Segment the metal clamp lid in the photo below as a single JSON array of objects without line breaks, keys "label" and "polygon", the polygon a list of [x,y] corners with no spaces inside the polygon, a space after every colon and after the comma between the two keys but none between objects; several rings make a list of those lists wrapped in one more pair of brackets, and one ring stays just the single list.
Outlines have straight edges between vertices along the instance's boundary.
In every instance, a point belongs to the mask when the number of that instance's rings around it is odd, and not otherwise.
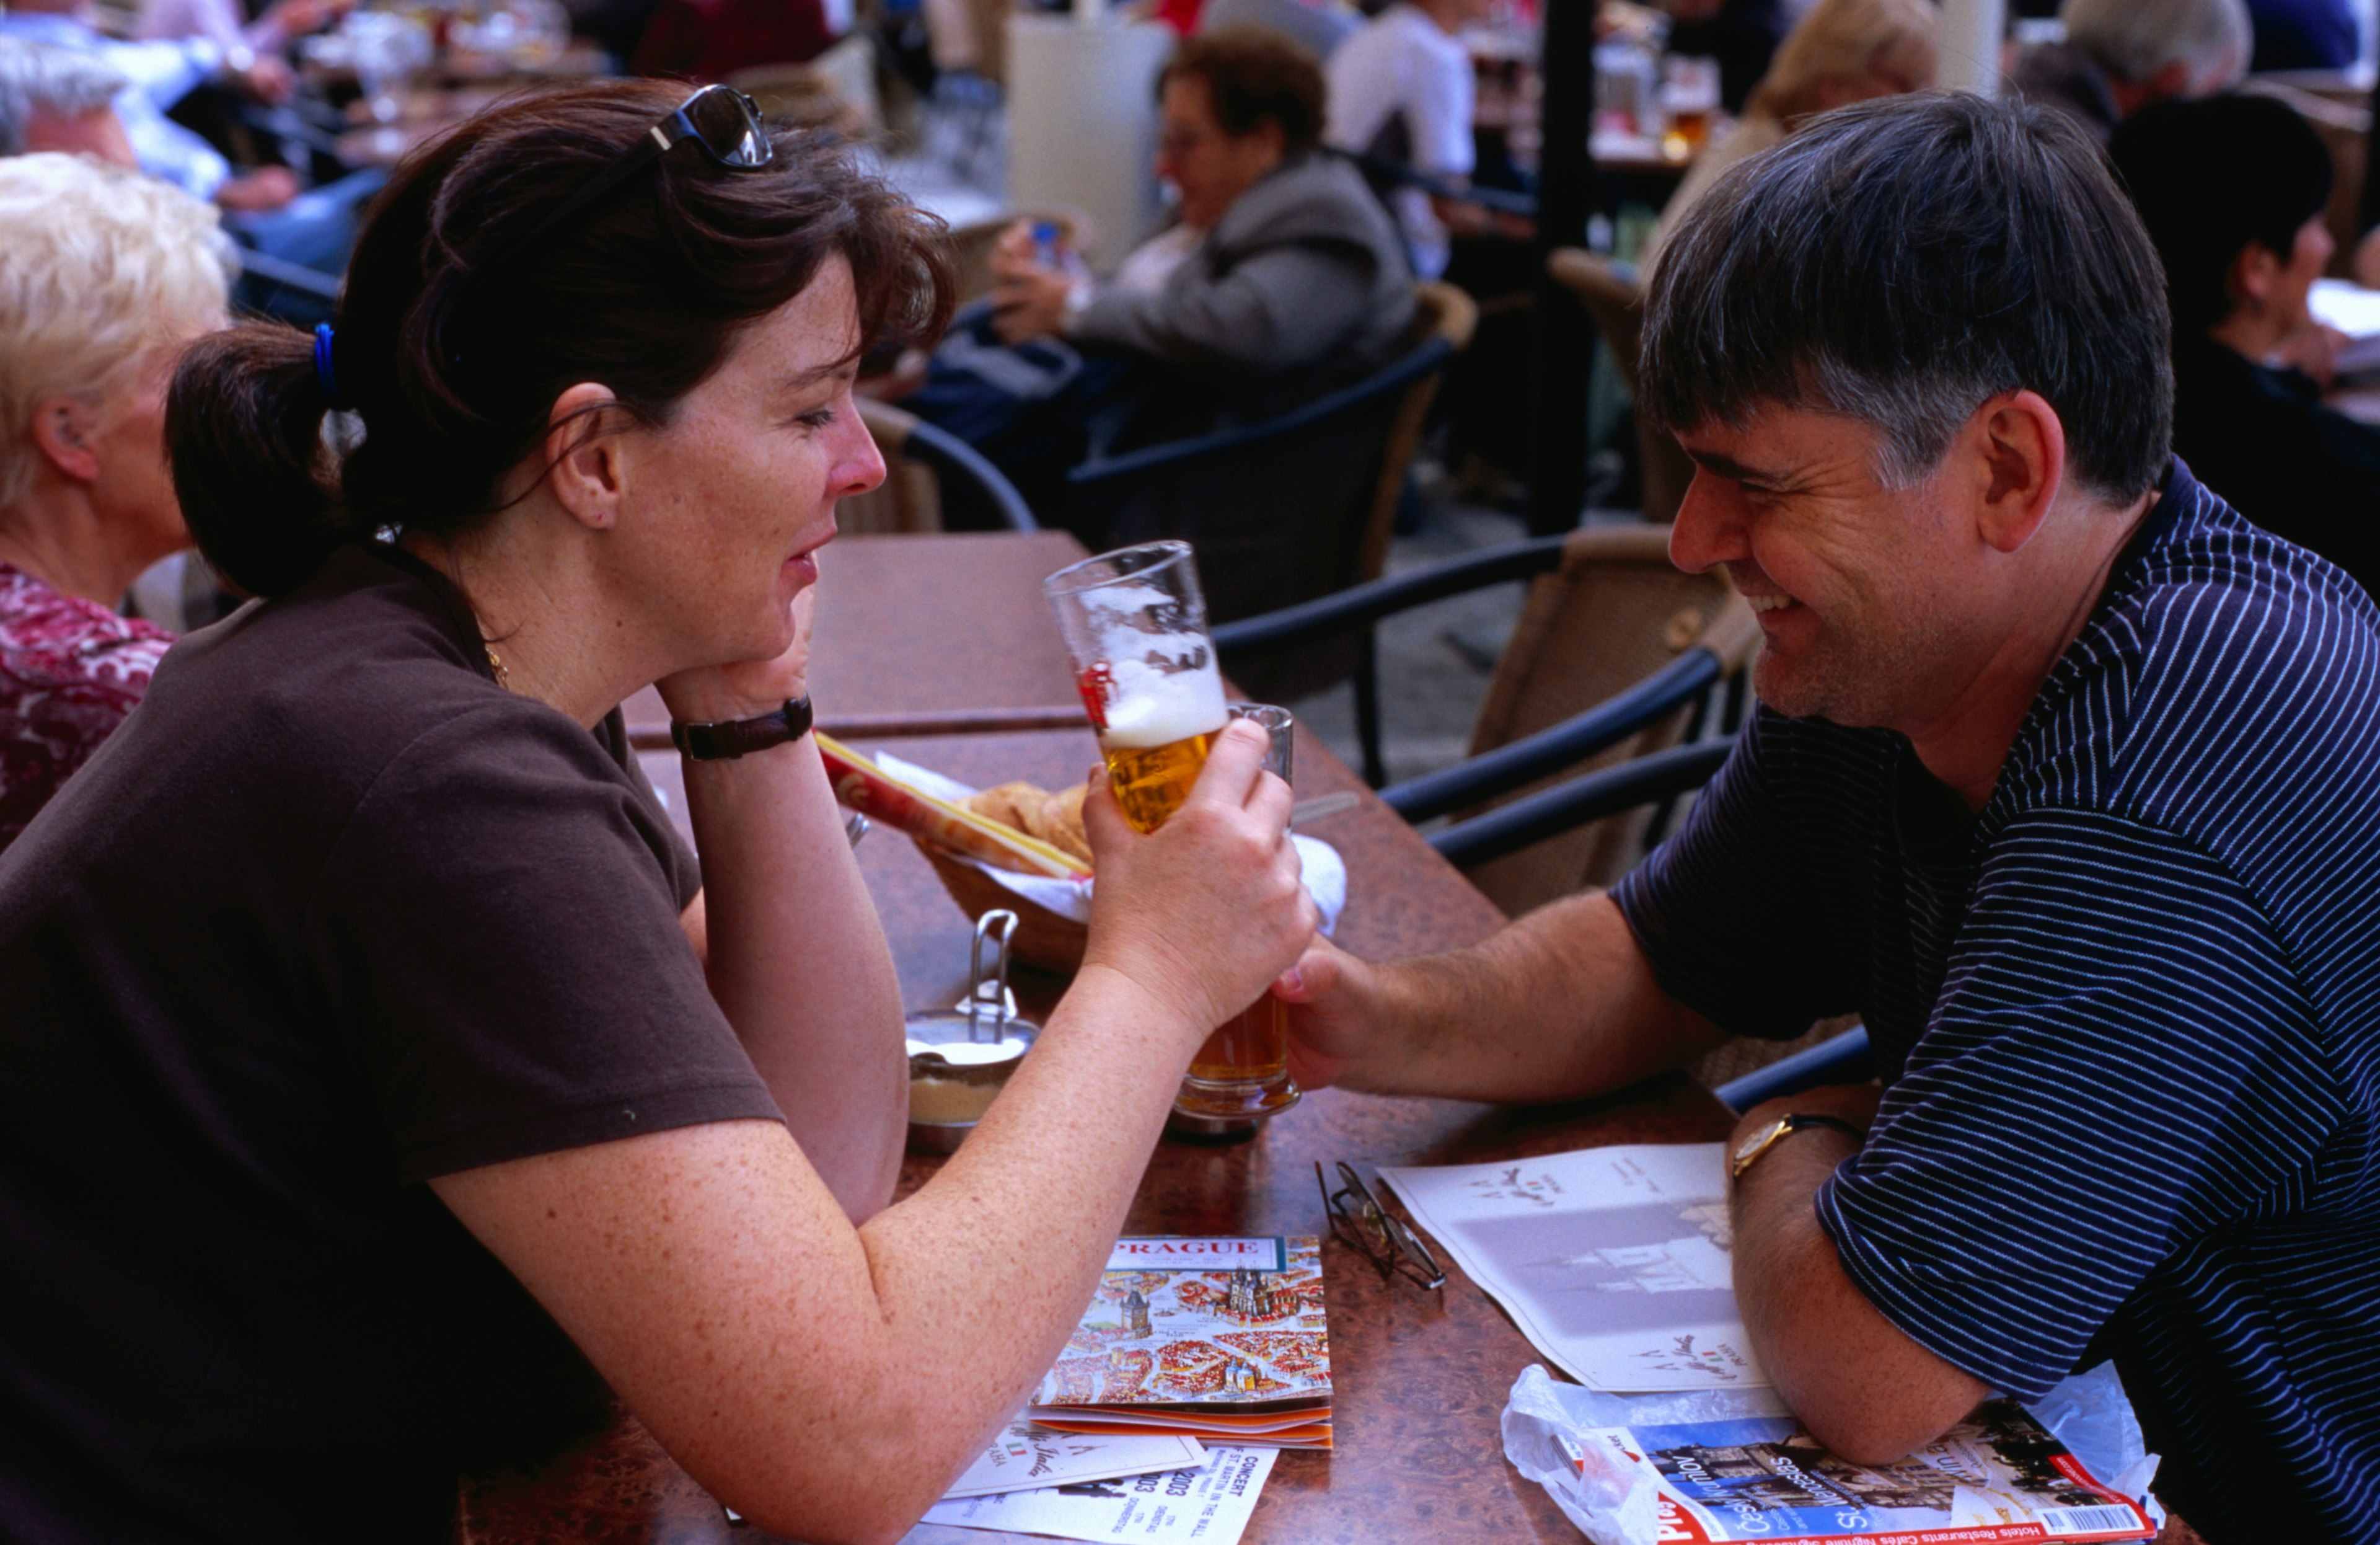
[{"label": "metal clamp lid", "polygon": [[[1020,921],[1017,914],[1005,908],[988,911],[978,919],[971,951],[969,979],[972,984],[968,996],[957,1006],[967,1011],[970,1041],[1000,1041],[1007,1024],[1016,1016],[1015,1000],[1008,983],[1011,942]],[[991,974],[986,974],[983,956],[987,938],[996,946]],[[990,1015],[989,1034],[981,1021]]]}]

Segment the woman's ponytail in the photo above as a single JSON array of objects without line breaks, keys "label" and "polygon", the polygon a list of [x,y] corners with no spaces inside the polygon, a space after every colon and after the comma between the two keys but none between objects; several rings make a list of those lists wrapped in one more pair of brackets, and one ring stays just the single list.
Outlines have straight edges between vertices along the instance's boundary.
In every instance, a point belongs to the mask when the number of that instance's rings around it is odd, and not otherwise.
[{"label": "woman's ponytail", "polygon": [[207,561],[243,590],[272,598],[294,590],[318,571],[333,551],[354,535],[334,494],[336,471],[321,432],[329,403],[326,383],[316,363],[316,338],[285,325],[258,322],[203,337],[184,355],[169,389],[165,429],[175,482],[186,521]]}]

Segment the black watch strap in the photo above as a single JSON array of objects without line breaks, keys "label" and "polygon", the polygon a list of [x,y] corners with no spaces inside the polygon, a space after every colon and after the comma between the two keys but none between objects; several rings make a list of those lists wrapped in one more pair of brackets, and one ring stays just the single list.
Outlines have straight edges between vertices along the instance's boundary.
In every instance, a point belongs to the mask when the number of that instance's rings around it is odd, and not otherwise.
[{"label": "black watch strap", "polygon": [[748,719],[693,724],[672,722],[671,739],[683,755],[696,760],[731,760],[795,740],[811,731],[814,714],[808,695],[788,701],[777,712]]},{"label": "black watch strap", "polygon": [[1784,1118],[1785,1134],[1813,1127],[1821,1127],[1835,1130],[1850,1137],[1864,1146],[1868,1134],[1852,1122],[1829,1115],[1812,1113],[1794,1113]]}]

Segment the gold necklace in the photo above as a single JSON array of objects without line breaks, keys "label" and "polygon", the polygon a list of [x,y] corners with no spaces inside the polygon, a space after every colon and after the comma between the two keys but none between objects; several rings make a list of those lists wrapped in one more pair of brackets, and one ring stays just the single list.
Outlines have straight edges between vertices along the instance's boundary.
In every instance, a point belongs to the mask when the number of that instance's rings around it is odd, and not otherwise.
[{"label": "gold necklace", "polygon": [[492,645],[482,643],[490,665],[493,673],[497,685],[504,689],[509,691],[509,671]]}]

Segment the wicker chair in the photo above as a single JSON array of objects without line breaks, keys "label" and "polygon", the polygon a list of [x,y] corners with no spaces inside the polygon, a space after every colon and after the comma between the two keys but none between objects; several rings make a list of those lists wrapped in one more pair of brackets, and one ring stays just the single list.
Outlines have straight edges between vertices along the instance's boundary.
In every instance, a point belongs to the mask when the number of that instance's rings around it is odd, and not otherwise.
[{"label": "wicker chair", "polygon": [[[1579,249],[1566,248],[1552,252],[1547,264],[1553,277],[1578,295],[1611,354],[1621,379],[1632,394],[1637,390],[1637,370],[1642,348],[1643,293],[1638,273],[1630,265]],[[1693,475],[1693,466],[1670,436],[1649,428],[1637,417],[1643,512],[1648,522],[1666,523],[1673,519]]]},{"label": "wicker chair", "polygon": [[[1566,539],[1559,569],[1536,580],[1476,720],[1471,748],[1474,757],[1536,734],[1631,687],[1698,646],[1712,653],[1722,676],[1733,676],[1748,663],[1760,637],[1751,612],[1721,571],[1686,575],[1669,562],[1667,526],[1585,528]],[[1594,822],[1469,870],[1473,882],[1514,917],[1563,894],[1616,882],[1639,858],[1654,812],[1639,809]],[[1689,730],[1690,709],[1682,708],[1602,751],[1489,801],[1458,811],[1458,820],[1578,774],[1675,746]]]}]

